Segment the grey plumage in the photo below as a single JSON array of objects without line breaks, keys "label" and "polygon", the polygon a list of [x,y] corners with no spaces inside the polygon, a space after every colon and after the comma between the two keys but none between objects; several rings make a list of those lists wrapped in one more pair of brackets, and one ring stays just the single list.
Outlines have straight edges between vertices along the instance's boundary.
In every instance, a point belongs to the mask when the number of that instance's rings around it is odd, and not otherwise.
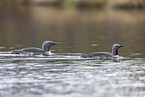
[{"label": "grey plumage", "polygon": [[40,55],[41,54],[48,55],[52,52],[50,52],[50,48],[52,45],[61,44],[59,42],[47,41],[45,41],[42,45],[42,49],[33,47],[20,49],[21,50],[15,50],[11,53],[16,54],[24,53],[22,54],[29,53],[33,53],[35,55]]},{"label": "grey plumage", "polygon": [[112,53],[106,52],[96,52],[84,54],[81,56],[84,58],[92,58],[104,60],[109,60],[117,57],[113,57],[115,56],[119,56],[119,51],[118,51],[121,46],[122,48],[122,45],[118,44],[114,44],[112,47]]},{"label": "grey plumage", "polygon": [[15,50],[11,53],[15,54],[26,53],[30,53],[31,52],[35,54],[35,55],[44,54],[45,54],[43,50],[39,48],[31,47],[30,48],[26,48],[18,50]]},{"label": "grey plumage", "polygon": [[83,54],[82,57],[87,58],[92,58],[99,59],[103,59],[108,60],[112,58],[112,54],[108,52],[93,52],[95,53],[91,53]]}]

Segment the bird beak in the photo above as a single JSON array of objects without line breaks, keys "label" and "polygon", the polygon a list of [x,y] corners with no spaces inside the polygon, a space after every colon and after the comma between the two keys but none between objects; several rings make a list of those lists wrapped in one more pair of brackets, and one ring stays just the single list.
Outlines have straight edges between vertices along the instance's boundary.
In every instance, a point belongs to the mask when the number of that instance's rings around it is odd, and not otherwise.
[{"label": "bird beak", "polygon": [[61,44],[59,42],[53,42],[52,45],[54,45]]},{"label": "bird beak", "polygon": [[121,47],[123,47],[123,45],[118,46]]}]

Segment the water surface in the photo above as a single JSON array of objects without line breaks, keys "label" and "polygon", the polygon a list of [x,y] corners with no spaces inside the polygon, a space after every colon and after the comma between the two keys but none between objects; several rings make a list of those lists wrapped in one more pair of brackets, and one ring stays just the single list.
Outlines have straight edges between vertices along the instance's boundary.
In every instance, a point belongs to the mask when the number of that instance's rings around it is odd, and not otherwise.
[{"label": "water surface", "polygon": [[[2,6],[1,4],[0,9],[0,55],[0,97],[46,97],[115,97],[144,97],[145,95],[145,37],[144,39],[145,33],[145,17],[144,19],[145,11],[143,10],[132,10],[124,11],[126,10],[88,9],[78,9],[70,7],[66,8],[59,8],[36,6]],[[49,56],[44,56],[40,55],[34,56],[10,54],[12,50],[19,49],[26,47],[37,47],[41,48],[41,44],[46,40],[60,41],[60,45],[53,46],[51,50],[55,53],[55,55]],[[94,52],[99,51],[111,52],[111,46],[115,43],[119,43],[125,46],[120,49],[121,61],[116,63],[109,60],[104,60],[84,59],[80,57],[82,53]]]},{"label": "water surface", "polygon": [[10,52],[4,52],[6,53],[1,52],[0,57],[1,55],[0,62],[0,74],[1,78],[0,83],[0,95],[2,96],[17,97],[21,96],[26,97],[34,97],[32,96],[41,97],[49,97],[47,96],[56,97],[83,97],[89,97],[87,96],[96,97],[110,97],[114,96],[121,97],[143,97],[145,94],[145,83],[144,85],[145,79],[144,77],[145,73],[145,59],[141,58],[129,59],[121,59],[121,62],[113,62],[110,60],[105,61],[99,60],[84,59],[80,57],[80,54],[61,54],[49,56],[45,56],[40,55],[36,56],[30,56],[10,54]]}]

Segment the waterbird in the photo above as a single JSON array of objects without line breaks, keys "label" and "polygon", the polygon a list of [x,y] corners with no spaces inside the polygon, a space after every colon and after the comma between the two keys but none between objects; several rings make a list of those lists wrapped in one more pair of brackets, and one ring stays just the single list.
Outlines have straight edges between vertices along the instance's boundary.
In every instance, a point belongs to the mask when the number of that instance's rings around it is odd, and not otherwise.
[{"label": "waterbird", "polygon": [[51,55],[52,54],[50,50],[50,47],[54,45],[61,44],[58,42],[48,41],[44,41],[46,42],[43,42],[42,47],[42,49],[34,47],[27,48],[19,49],[21,50],[16,50],[12,51],[12,54],[27,54],[38,55],[42,55],[40,54],[45,55]]},{"label": "waterbird", "polygon": [[84,54],[81,56],[84,58],[92,58],[102,60],[109,60],[112,59],[115,63],[115,61],[119,61],[119,48],[124,46],[119,44],[114,44],[112,47],[112,53],[106,52],[96,52]]}]

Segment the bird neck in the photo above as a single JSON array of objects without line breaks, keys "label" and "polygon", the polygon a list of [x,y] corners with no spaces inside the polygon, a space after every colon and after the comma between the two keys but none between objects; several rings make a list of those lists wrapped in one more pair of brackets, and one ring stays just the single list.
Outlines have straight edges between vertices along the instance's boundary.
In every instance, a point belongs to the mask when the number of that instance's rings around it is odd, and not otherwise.
[{"label": "bird neck", "polygon": [[54,54],[50,52],[52,51],[46,51],[45,54],[47,55],[51,55]]},{"label": "bird neck", "polygon": [[48,48],[45,47],[43,48],[45,55],[52,55],[51,50],[50,52],[50,47]]},{"label": "bird neck", "polygon": [[49,47],[44,47],[42,48],[44,52],[46,52],[50,51],[50,47],[48,48]]},{"label": "bird neck", "polygon": [[120,61],[119,56],[119,50],[117,49],[118,50],[112,49],[112,61],[115,62],[119,62]]},{"label": "bird neck", "polygon": [[119,55],[119,50],[116,50],[115,53],[115,55]]},{"label": "bird neck", "polygon": [[113,47],[112,52],[112,56],[117,56],[118,55],[119,57],[119,50],[118,49],[114,49]]}]

